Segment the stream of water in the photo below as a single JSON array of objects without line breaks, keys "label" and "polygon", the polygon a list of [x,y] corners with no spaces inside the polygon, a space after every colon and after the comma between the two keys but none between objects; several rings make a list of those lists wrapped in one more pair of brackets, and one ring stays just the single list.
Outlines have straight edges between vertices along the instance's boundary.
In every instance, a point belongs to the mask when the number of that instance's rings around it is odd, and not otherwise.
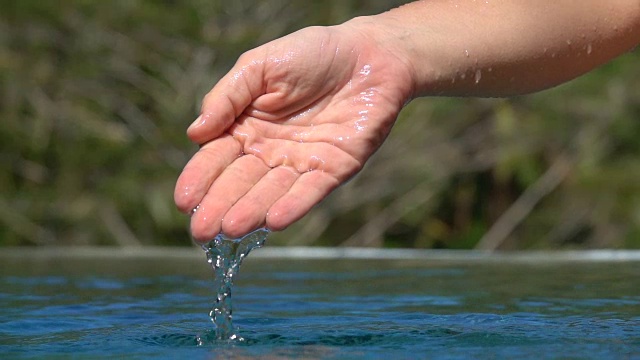
[{"label": "stream of water", "polygon": [[209,315],[214,326],[213,331],[197,338],[198,345],[203,345],[218,341],[244,341],[242,337],[238,335],[237,330],[232,321],[232,290],[234,277],[239,271],[240,266],[243,260],[253,249],[261,247],[264,243],[269,231],[265,229],[259,229],[239,239],[229,238],[221,234],[202,246],[205,251],[208,262],[214,271],[214,287],[216,294],[214,305]]}]

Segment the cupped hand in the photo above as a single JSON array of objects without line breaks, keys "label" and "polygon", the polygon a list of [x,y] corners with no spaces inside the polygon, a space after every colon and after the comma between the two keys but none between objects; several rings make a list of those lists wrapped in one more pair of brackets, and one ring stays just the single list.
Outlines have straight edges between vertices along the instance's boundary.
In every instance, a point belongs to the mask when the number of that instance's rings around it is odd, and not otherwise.
[{"label": "cupped hand", "polygon": [[176,204],[181,211],[191,214],[191,233],[197,242],[206,242],[221,232],[230,237],[238,237],[260,227],[282,230],[303,216],[333,190],[358,172],[387,136],[401,108],[410,98],[412,91],[410,71],[400,59],[369,35],[347,24],[333,27],[315,27],[304,29],[247,52],[240,57],[235,65],[204,98],[200,115],[187,131],[191,140],[202,146],[187,164],[177,182],[174,195]]}]

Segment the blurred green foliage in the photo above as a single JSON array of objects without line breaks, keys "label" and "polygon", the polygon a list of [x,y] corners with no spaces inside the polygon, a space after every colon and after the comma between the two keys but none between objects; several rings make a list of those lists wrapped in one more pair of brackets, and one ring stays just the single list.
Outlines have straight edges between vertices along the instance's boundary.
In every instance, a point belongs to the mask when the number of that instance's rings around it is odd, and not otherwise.
[{"label": "blurred green foliage", "polygon": [[[183,133],[198,111],[200,99],[244,51],[305,26],[337,24],[357,15],[379,13],[403,1],[299,1],[145,0],[75,1],[0,0],[0,189],[0,245],[189,245],[188,218],[175,210],[172,196],[175,179],[195,148]],[[273,245],[331,245],[445,248],[640,248],[640,53],[634,51],[577,80],[538,94],[508,99],[418,99],[406,107],[387,142],[359,175],[292,227],[269,238]]]}]

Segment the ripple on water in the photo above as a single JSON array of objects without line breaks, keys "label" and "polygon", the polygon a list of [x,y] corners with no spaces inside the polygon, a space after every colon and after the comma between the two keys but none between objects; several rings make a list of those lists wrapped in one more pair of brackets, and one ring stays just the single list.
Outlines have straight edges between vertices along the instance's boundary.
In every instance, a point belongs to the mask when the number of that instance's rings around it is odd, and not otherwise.
[{"label": "ripple on water", "polygon": [[[56,277],[50,274],[0,277],[0,358],[187,358],[191,359],[260,358],[337,358],[395,359],[426,358],[442,359],[493,358],[584,358],[589,359],[640,358],[640,281],[640,267],[635,264],[570,265],[557,267],[504,264],[467,266],[423,264],[410,265],[400,262],[359,262],[355,260],[291,262],[261,259],[247,264],[234,301],[239,310],[233,321],[244,341],[219,340],[206,315],[212,291],[210,274],[205,272],[201,277],[156,275],[143,278],[137,270],[133,276],[98,275],[87,273]],[[163,262],[157,268],[180,270]],[[190,261],[187,266],[206,266]]]}]

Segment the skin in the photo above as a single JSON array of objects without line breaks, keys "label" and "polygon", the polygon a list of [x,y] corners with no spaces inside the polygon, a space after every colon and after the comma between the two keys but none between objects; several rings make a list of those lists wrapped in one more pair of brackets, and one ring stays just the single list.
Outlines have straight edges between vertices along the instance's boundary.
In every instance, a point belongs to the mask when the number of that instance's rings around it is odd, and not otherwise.
[{"label": "skin", "polygon": [[356,18],[338,26],[306,28],[246,52],[204,98],[200,115],[187,131],[189,138],[201,147],[185,167],[177,182],[174,197],[178,209],[191,215],[191,234],[197,242],[206,242],[221,232],[230,237],[239,237],[261,226],[276,231],[284,229],[302,217],[331,192],[358,172],[386,138],[403,106],[414,98],[422,96],[507,96],[537,91],[568,81],[629,50],[640,43],[640,2],[636,0],[559,0],[538,5],[536,1],[432,1],[415,2],[379,15]]}]

